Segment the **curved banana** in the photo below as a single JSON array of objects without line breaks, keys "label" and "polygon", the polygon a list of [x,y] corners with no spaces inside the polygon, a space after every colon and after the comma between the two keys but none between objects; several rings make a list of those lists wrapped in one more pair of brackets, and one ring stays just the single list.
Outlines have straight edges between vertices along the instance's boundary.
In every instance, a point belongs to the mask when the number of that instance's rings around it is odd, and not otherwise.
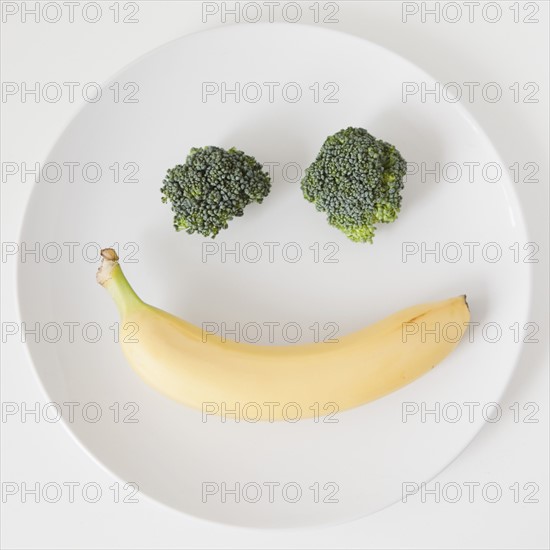
[{"label": "curved banana", "polygon": [[226,341],[215,335],[209,335],[205,343],[201,329],[166,312],[144,303],[131,288],[120,267],[116,253],[112,248],[101,251],[103,258],[96,280],[107,289],[116,303],[122,319],[120,341],[126,358],[138,374],[153,388],[174,399],[197,409],[234,418],[247,406],[247,416],[269,421],[294,418],[298,407],[302,419],[359,406],[398,389],[430,370],[453,350],[463,335],[470,317],[465,295],[441,301],[410,307],[359,331],[341,338],[338,342],[282,346],[266,346]]}]

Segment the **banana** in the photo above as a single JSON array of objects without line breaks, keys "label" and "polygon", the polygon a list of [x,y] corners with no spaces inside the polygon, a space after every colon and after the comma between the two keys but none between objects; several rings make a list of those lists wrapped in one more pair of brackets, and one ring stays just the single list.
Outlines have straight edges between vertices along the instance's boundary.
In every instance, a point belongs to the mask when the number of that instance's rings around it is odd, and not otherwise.
[{"label": "banana", "polygon": [[465,295],[407,308],[355,333],[340,338],[338,342],[282,346],[264,346],[222,340],[219,336],[209,334],[206,339],[201,329],[164,311],[144,303],[133,290],[121,270],[116,252],[112,248],[101,251],[103,259],[96,280],[105,287],[115,301],[121,317],[120,341],[126,358],[135,371],[151,386],[168,397],[200,410],[236,418],[246,407],[248,419],[269,421],[295,418],[297,409],[302,419],[353,408],[383,396],[409,383],[430,370],[453,350],[461,339],[470,317]]}]

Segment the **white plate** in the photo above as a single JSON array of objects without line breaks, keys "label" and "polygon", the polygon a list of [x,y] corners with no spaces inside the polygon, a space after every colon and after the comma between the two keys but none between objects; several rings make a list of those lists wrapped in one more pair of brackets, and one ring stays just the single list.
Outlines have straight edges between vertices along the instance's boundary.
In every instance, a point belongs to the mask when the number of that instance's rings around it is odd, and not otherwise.
[{"label": "white plate", "polygon": [[[113,102],[113,83],[106,84],[101,102],[86,105],[57,142],[48,161],[98,162],[104,171],[100,182],[69,181],[67,170],[58,183],[37,183],[28,208],[21,240],[30,243],[59,243],[64,253],[59,261],[22,262],[18,278],[21,315],[26,324],[79,322],[73,343],[65,333],[58,343],[27,341],[33,362],[50,402],[99,403],[104,416],[94,424],[79,414],[66,427],[99,462],[120,478],[139,484],[140,492],[180,511],[214,521],[249,526],[297,526],[341,522],[376,511],[402,498],[402,483],[429,480],[461,452],[484,423],[479,408],[472,421],[402,421],[403,402],[434,404],[498,401],[514,367],[519,349],[508,326],[525,320],[530,291],[528,263],[514,263],[509,245],[526,242],[523,222],[512,186],[505,172],[499,182],[422,183],[419,176],[408,178],[400,220],[379,230],[373,246],[352,243],[326,224],[324,216],[302,198],[298,183],[285,182],[277,169],[272,194],[260,205],[253,205],[215,241],[220,246],[257,242],[264,254],[257,263],[214,255],[202,262],[203,237],[173,231],[169,207],[161,203],[159,189],[166,169],[184,160],[189,147],[211,144],[242,149],[264,162],[309,164],[326,136],[349,125],[365,127],[375,135],[396,144],[407,160],[417,162],[500,162],[492,144],[460,104],[401,102],[402,81],[434,83],[432,79],[409,62],[377,46],[354,37],[317,28],[287,25],[229,26],[181,38],[140,59],[115,77],[123,98],[134,89],[121,89],[126,81],[139,84],[138,103]],[[201,421],[201,415],[161,396],[142,383],[126,363],[109,327],[118,320],[108,294],[95,283],[94,247],[86,249],[93,261],[82,260],[83,243],[107,245],[137,242],[136,263],[125,263],[127,276],[145,300],[196,323],[296,322],[303,328],[302,342],[313,340],[312,323],[338,323],[339,335],[356,330],[408,305],[467,293],[474,322],[499,324],[504,331],[500,342],[490,343],[477,332],[474,343],[464,342],[443,364],[413,384],[378,401],[337,416],[338,423],[310,422],[265,424]],[[480,242],[474,262],[402,260],[402,242]],[[220,95],[201,101],[202,82],[224,82],[230,87],[256,81],[265,92],[259,102],[220,101]],[[249,485],[245,496],[252,501],[258,484],[264,490],[259,502],[236,501],[231,494],[202,498],[203,482]],[[139,183],[113,183],[112,163],[139,163]],[[137,423],[113,422],[113,403],[138,403]],[[480,256],[482,245],[494,241],[503,248],[503,260],[492,264]],[[297,82],[304,96],[295,104],[281,99],[280,91],[287,82]],[[279,251],[289,242],[298,243],[304,256],[297,262],[282,261]],[[82,339],[82,325],[98,322],[103,334],[96,344]],[[319,243],[321,260],[336,248],[336,263],[314,262],[312,244]],[[265,82],[278,82],[273,103],[267,100]],[[265,242],[278,242],[274,262],[269,262]],[[68,261],[66,242],[77,242],[75,262]],[[280,490],[287,483],[296,483],[304,494],[293,504],[295,485]],[[323,101],[335,87],[339,86],[335,104]],[[322,501],[316,504],[312,486],[319,482]],[[280,482],[270,503],[267,484]],[[336,503],[322,502],[335,488],[337,484]],[[314,83],[320,83],[320,102],[313,101]],[[131,245],[120,253],[124,261],[134,249]],[[257,87],[246,88],[250,99]],[[247,248],[250,259],[258,248]],[[133,411],[121,410],[121,419]],[[261,341],[269,341],[266,328]]]}]

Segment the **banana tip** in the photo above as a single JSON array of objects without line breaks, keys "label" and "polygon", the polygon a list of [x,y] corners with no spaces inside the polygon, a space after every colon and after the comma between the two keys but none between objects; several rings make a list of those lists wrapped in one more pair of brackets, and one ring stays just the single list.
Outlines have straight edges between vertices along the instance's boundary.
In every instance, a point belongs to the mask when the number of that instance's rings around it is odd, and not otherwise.
[{"label": "banana tip", "polygon": [[119,258],[115,250],[111,248],[101,249],[101,256],[105,259],[111,261],[117,261],[120,259]]},{"label": "banana tip", "polygon": [[102,261],[96,275],[96,279],[99,284],[103,286],[111,277],[111,273],[113,269],[118,262],[119,258],[115,250],[111,248],[107,248],[101,250]]}]

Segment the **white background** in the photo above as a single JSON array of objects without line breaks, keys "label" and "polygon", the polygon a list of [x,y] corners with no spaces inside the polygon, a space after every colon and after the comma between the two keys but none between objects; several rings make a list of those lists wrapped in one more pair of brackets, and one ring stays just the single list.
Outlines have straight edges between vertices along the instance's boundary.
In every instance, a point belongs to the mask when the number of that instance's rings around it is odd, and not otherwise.
[{"label": "white background", "polygon": [[[503,498],[497,503],[486,502],[479,494],[472,504],[464,497],[455,504],[415,498],[353,523],[317,530],[287,531],[256,531],[220,526],[191,519],[139,496],[139,504],[114,503],[109,487],[117,481],[84,453],[61,424],[35,423],[30,415],[24,423],[17,417],[2,418],[2,482],[97,482],[103,489],[105,497],[93,505],[76,496],[75,502],[21,502],[21,495],[8,497],[2,505],[2,548],[505,548],[548,548],[548,380],[546,344],[548,288],[545,282],[534,287],[540,293],[539,308],[532,312],[531,320],[541,325],[540,342],[525,354],[501,403],[504,410],[513,402],[538,404],[537,423],[513,423],[513,414],[505,414],[500,422],[487,425],[461,456],[436,478],[440,483],[495,482],[503,487]],[[473,3],[473,22],[469,21],[467,6],[461,4],[462,18],[455,23],[444,20],[456,17],[454,8],[442,13],[439,23],[432,14],[421,18],[421,8],[435,8],[435,2],[404,3],[420,11],[403,22],[402,2],[339,2],[338,22],[326,26],[371,40],[408,58],[442,82],[497,82],[505,90],[514,83],[536,82],[538,103],[486,102],[478,92],[473,102],[464,102],[492,139],[507,167],[515,163],[538,162],[538,184],[518,184],[516,190],[528,219],[530,239],[541,246],[540,263],[534,266],[539,283],[547,275],[548,177],[548,2],[520,2],[517,6],[520,22],[514,22],[513,2],[498,2],[502,12],[499,22],[489,23],[494,14]],[[84,22],[76,6],[74,23],[68,23],[68,11],[57,23],[21,21],[21,15],[10,16],[2,26],[2,80],[17,82],[105,82],[121,68],[148,51],[182,35],[223,24],[219,14],[203,22],[202,2],[140,2],[135,24],[113,23],[112,1],[102,2],[104,16],[95,24]],[[81,105],[81,101],[50,103],[2,98],[2,162],[43,161],[56,140]],[[2,402],[47,403],[20,341],[12,338],[2,345]],[[23,183],[2,182],[2,242],[17,241],[31,182]],[[2,262],[2,321],[16,321],[15,260]],[[536,504],[515,503],[509,485],[533,482],[540,486]],[[313,24],[312,2],[301,2],[303,13],[300,23]],[[534,9],[539,23],[522,22]],[[282,20],[280,9],[275,9],[276,20]],[[228,14],[226,25],[235,22]]]}]

